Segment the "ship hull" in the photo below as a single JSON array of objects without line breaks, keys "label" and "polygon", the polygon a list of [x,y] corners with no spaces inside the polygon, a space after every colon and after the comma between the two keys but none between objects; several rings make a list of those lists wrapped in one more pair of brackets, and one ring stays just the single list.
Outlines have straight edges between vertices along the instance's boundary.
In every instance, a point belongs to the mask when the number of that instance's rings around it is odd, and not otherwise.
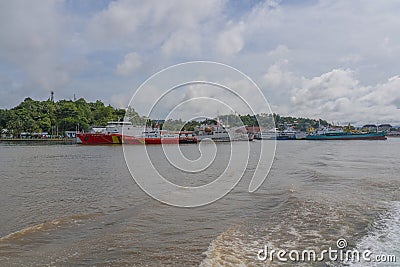
[{"label": "ship hull", "polygon": [[138,145],[141,144],[151,145],[152,144],[156,145],[163,144],[190,144],[197,143],[197,139],[196,138],[186,137],[182,137],[154,138],[148,138],[127,136],[123,136],[123,143],[126,144]]},{"label": "ship hull", "polygon": [[383,132],[379,133],[362,133],[358,134],[350,133],[336,134],[330,135],[326,134],[314,135],[308,135],[306,136],[306,140],[385,140],[387,139],[385,134],[386,133]]},{"label": "ship hull", "polygon": [[197,139],[193,137],[168,137],[164,138],[154,137],[155,138],[149,137],[139,137],[117,134],[90,133],[80,133],[76,135],[79,139],[80,143],[84,145],[94,145],[123,144],[121,143],[133,145],[154,144],[178,144],[197,143]]},{"label": "ship hull", "polygon": [[123,141],[124,144],[136,145],[143,144],[141,145],[145,144],[148,145],[153,144],[157,145],[162,144],[179,144],[179,138],[146,138],[140,137],[124,136]]},{"label": "ship hull", "polygon": [[78,133],[77,136],[81,144],[86,145],[105,145],[109,144],[111,145],[118,144],[122,144],[122,135],[118,134],[113,134],[93,133]]},{"label": "ship hull", "polygon": [[276,140],[296,140],[296,136],[294,135],[290,136],[284,135],[278,135],[277,137],[276,135]]}]

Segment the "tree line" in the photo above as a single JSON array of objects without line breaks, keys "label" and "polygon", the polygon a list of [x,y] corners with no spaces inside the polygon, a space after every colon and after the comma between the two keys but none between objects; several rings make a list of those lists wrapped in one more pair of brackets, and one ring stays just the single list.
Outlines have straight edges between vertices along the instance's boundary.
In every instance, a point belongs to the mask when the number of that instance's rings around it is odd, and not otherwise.
[{"label": "tree line", "polygon": [[60,136],[66,131],[82,130],[87,131],[91,125],[104,125],[109,121],[123,119],[125,114],[125,109],[116,109],[109,105],[107,107],[102,101],[88,102],[82,98],[75,101],[69,100],[60,100],[56,102],[50,100],[40,101],[34,100],[28,97],[16,107],[9,109],[0,109],[0,129],[6,129],[8,134],[16,136],[23,132],[34,133],[47,132],[54,135],[58,132]]},{"label": "tree line", "polygon": [[306,131],[310,128],[317,128],[320,126],[318,125],[325,126],[331,125],[325,120],[318,119],[320,120],[299,117],[281,116],[278,114],[269,114],[261,113],[263,114],[249,115],[251,114],[243,115],[236,114],[222,115],[218,116],[218,118],[211,119],[207,119],[200,121],[195,121],[183,122],[181,119],[175,120],[170,119],[166,121],[152,120],[147,120],[147,126],[157,126],[163,129],[176,131],[181,130],[193,131],[197,126],[204,125],[215,125],[219,122],[226,126],[232,127],[239,126],[249,126],[260,127],[268,129],[276,128],[279,130],[284,130],[289,127],[293,127],[295,130]]},{"label": "tree line", "polygon": [[216,124],[217,120],[230,127],[243,125],[270,128],[276,127],[281,130],[292,125],[295,129],[305,131],[310,127],[317,128],[319,124],[326,126],[329,124],[324,120],[318,120],[305,118],[285,117],[277,114],[237,115],[232,114],[228,115],[222,115],[212,120],[183,122],[181,119],[164,121],[156,120],[152,120],[140,115],[130,106],[127,110],[115,108],[110,105],[106,105],[101,101],[87,102],[83,97],[75,101],[69,100],[60,100],[56,102],[49,99],[44,101],[40,101],[34,100],[28,97],[14,108],[8,109],[0,109],[0,130],[5,129],[7,133],[16,136],[24,132],[33,133],[47,132],[53,135],[57,133],[61,135],[66,131],[72,131],[79,130],[88,131],[91,126],[104,126],[110,121],[123,120],[125,116],[130,121],[135,125],[146,125],[152,127],[158,126],[167,130],[183,130],[192,131],[198,126],[202,124]]}]

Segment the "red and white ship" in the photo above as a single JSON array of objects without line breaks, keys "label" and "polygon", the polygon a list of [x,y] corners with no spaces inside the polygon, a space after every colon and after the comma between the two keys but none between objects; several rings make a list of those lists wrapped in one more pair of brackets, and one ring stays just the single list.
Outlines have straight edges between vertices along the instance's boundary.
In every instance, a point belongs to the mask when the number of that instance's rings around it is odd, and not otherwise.
[{"label": "red and white ship", "polygon": [[128,122],[108,122],[107,126],[103,127],[92,127],[91,131],[87,133],[77,133],[77,142],[86,145],[95,145],[116,144],[122,144],[122,133],[123,129],[129,129],[133,128],[132,123]]},{"label": "red and white ship", "polygon": [[198,143],[192,132],[171,132],[160,130],[157,128],[149,130],[147,129],[140,134],[143,128],[139,127],[135,127],[129,122],[109,122],[106,127],[98,128],[94,128],[90,133],[77,133],[78,143],[88,145],[123,144],[131,144],[135,145],[142,144],[168,144],[191,143]]}]

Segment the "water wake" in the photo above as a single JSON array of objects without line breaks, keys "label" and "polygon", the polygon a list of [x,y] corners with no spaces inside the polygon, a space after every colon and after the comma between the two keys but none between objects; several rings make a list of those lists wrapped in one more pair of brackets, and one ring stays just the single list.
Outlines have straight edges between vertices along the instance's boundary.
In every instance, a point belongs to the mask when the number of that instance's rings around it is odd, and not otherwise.
[{"label": "water wake", "polygon": [[[386,255],[384,256],[394,255],[397,260],[397,262],[400,261],[400,201],[394,201],[387,203],[388,209],[378,215],[376,219],[368,228],[367,234],[360,239],[356,245],[358,251],[370,250],[372,253],[370,258],[375,260],[376,256]],[[353,263],[349,266],[376,266],[378,262],[362,262]],[[387,262],[386,266],[394,266],[394,262],[391,263]],[[386,263],[381,263],[384,267]]]},{"label": "water wake", "polygon": [[53,230],[63,226],[80,224],[84,220],[90,219],[96,216],[98,214],[75,214],[73,215],[67,216],[50,221],[42,223],[27,227],[9,234],[2,237],[0,237],[0,242],[10,241],[13,240],[18,239],[30,234],[43,231]]}]

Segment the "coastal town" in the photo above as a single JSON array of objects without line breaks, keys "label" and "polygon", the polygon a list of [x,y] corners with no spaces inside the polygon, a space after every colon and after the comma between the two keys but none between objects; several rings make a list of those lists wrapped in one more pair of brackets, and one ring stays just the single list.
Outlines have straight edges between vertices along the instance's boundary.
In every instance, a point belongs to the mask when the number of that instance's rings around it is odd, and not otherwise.
[{"label": "coastal town", "polygon": [[100,100],[89,102],[82,98],[75,100],[60,100],[55,102],[52,95],[47,101],[37,101],[27,98],[17,106],[8,110],[0,110],[1,142],[15,143],[22,142],[32,142],[62,144],[120,144],[124,143],[131,144],[184,143],[195,143],[204,139],[209,139],[219,142],[249,140],[316,140],[371,139],[376,140],[400,136],[400,127],[389,124],[366,124],[362,126],[340,125],[317,119],[286,117],[275,114],[237,115],[238,114],[219,115],[212,119],[196,120],[185,122],[179,119],[171,120],[150,119],[139,115],[133,108],[119,109],[104,105]]}]

